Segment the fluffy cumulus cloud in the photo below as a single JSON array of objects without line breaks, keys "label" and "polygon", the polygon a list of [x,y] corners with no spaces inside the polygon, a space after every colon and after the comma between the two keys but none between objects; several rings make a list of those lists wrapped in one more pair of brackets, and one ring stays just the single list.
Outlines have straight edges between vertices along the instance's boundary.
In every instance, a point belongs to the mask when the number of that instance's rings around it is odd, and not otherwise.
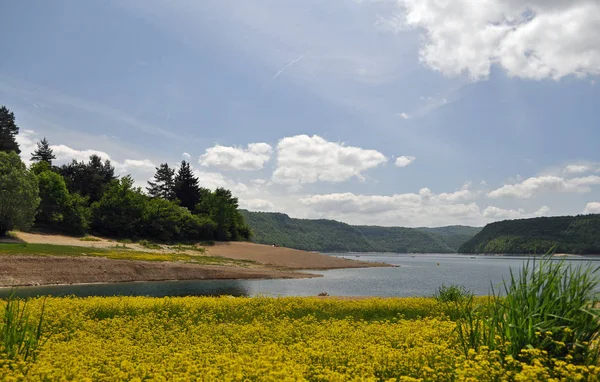
[{"label": "fluffy cumulus cloud", "polygon": [[375,150],[363,149],[358,147],[348,146],[343,143],[330,142],[319,136],[298,135],[281,139],[277,146],[277,165],[272,177],[274,182],[294,186],[321,181],[338,182],[345,181],[353,177],[364,179],[362,173],[367,170],[378,166],[386,162],[387,158],[381,153]]},{"label": "fluffy cumulus cloud", "polygon": [[202,166],[209,167],[215,167],[222,170],[245,170],[249,171],[262,169],[271,156],[272,152],[272,147],[266,143],[250,143],[246,148],[215,145],[214,147],[207,149],[205,153],[200,157],[199,162]]},{"label": "fluffy cumulus cloud", "polygon": [[495,220],[499,220],[514,219],[522,217],[525,212],[523,209],[515,210],[508,209],[504,209],[493,206],[489,206],[483,210],[483,216]]},{"label": "fluffy cumulus cloud", "polygon": [[467,72],[472,79],[482,79],[488,77],[492,65],[499,65],[511,76],[533,79],[553,78],[557,79],[570,75],[583,76],[600,74],[600,2],[592,0],[480,0],[475,3],[471,0],[440,1],[436,0],[398,0],[399,12],[394,18],[385,21],[384,25],[399,30],[410,28],[422,30],[424,35],[420,53],[421,59],[426,65],[447,75],[456,75]]},{"label": "fluffy cumulus cloud", "polygon": [[585,214],[600,214],[600,202],[590,202],[589,204],[588,202],[583,212]]},{"label": "fluffy cumulus cloud", "polygon": [[562,177],[549,175],[547,176],[531,177],[517,184],[505,185],[488,193],[488,197],[493,198],[497,198],[508,197],[525,199],[530,198],[539,193],[555,191],[556,192],[568,192],[583,193],[591,191],[591,186],[596,185],[600,185],[600,176],[592,175],[589,176],[566,179]]},{"label": "fluffy cumulus cloud", "polygon": [[240,207],[253,211],[272,211],[274,208],[274,204],[268,200],[260,199],[240,199]]},{"label": "fluffy cumulus cloud", "polygon": [[400,168],[406,167],[411,164],[416,160],[416,157],[412,156],[401,156],[396,159],[395,164],[398,167],[402,167]]},{"label": "fluffy cumulus cloud", "polygon": [[338,193],[318,195],[311,195],[300,199],[302,206],[312,211],[312,217],[326,216],[333,217],[355,224],[378,224],[412,226],[439,225],[454,223],[471,224],[481,224],[485,221],[477,204],[471,201],[474,195],[465,189],[450,193],[435,194],[429,188],[423,188],[417,193],[394,194],[390,196],[382,195],[359,195],[352,193]]}]

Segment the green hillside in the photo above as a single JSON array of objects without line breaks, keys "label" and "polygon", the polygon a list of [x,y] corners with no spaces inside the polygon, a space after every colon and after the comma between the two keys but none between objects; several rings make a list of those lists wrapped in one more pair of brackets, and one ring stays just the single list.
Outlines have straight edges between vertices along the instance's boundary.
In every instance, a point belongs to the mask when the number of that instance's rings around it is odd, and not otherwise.
[{"label": "green hillside", "polygon": [[421,229],[394,227],[354,226],[332,220],[315,220],[290,218],[287,214],[277,213],[251,212],[243,210],[241,212],[253,233],[253,241],[263,244],[271,244],[305,250],[327,252],[387,252],[410,253],[453,253],[457,251],[458,247],[472,236],[479,228],[458,226],[429,229]]},{"label": "green hillside", "polygon": [[555,245],[555,253],[590,254],[600,254],[600,215],[580,215],[578,216],[550,217],[502,221],[490,224],[486,226],[475,236],[460,246],[459,253],[489,253],[542,254],[548,251]]}]

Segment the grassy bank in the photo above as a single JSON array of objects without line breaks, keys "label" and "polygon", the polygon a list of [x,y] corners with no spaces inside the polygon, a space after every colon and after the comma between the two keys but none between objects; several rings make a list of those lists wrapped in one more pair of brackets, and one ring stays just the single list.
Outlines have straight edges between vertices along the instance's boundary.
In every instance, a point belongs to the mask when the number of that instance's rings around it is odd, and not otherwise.
[{"label": "grassy bank", "polygon": [[[38,318],[44,305],[42,345],[33,359],[25,363],[0,357],[5,378],[36,380],[90,379],[95,380],[274,380],[326,380],[341,381],[357,379],[372,381],[399,380],[537,380],[566,379],[593,380],[600,377],[599,368],[571,364],[568,360],[555,359],[538,350],[526,351],[520,359],[509,358],[483,347],[464,354],[459,344],[451,304],[431,298],[344,300],[309,298],[172,298],[115,297],[111,298],[62,298],[34,299],[29,302],[30,316]],[[485,304],[486,298],[474,300],[476,304]]]},{"label": "grassy bank", "polygon": [[[252,261],[231,259],[221,257],[204,255],[204,251],[200,251],[199,248],[179,245],[160,252],[139,251],[128,248],[126,244],[115,244],[115,246],[110,248],[101,248],[74,246],[43,244],[21,243],[0,243],[0,256],[7,255],[28,255],[51,256],[91,256],[102,257],[117,260],[160,261],[171,261],[182,262],[205,265],[226,265],[247,266],[253,263]],[[195,252],[194,254],[184,253],[181,251],[191,251]]]}]

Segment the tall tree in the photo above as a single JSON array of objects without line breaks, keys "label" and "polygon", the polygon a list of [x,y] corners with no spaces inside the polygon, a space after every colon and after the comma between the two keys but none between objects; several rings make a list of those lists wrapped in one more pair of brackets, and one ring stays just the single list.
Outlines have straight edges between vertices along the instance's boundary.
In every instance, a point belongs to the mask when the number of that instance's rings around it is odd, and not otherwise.
[{"label": "tall tree", "polygon": [[146,188],[150,196],[156,198],[160,198],[172,201],[176,199],[175,190],[175,182],[174,178],[175,174],[175,170],[170,168],[167,163],[163,163],[165,164],[160,164],[160,166],[156,168],[156,173],[154,176],[154,181],[148,181],[149,187]]},{"label": "tall tree", "polygon": [[14,152],[6,153],[0,151],[0,236],[5,235],[7,231],[17,228],[25,230],[31,227],[35,216],[36,210],[40,202],[37,177],[28,170],[18,155]]},{"label": "tall tree", "polygon": [[0,151],[9,152],[13,151],[20,155],[21,151],[18,144],[16,141],[16,137],[19,131],[19,129],[15,122],[14,112],[13,114],[6,106],[0,106]]},{"label": "tall tree", "polygon": [[50,147],[48,142],[45,137],[41,141],[37,143],[37,149],[32,153],[31,161],[38,162],[45,162],[52,166],[52,160],[56,159],[56,157],[53,153],[53,151]]},{"label": "tall tree", "polygon": [[64,165],[59,168],[59,172],[65,179],[70,193],[78,193],[83,196],[88,196],[90,203],[100,200],[107,184],[116,178],[114,173],[115,169],[109,160],[103,161],[98,155],[91,155],[88,163],[82,162],[78,162],[74,160],[69,165]]},{"label": "tall tree", "polygon": [[180,205],[187,208],[191,211],[193,211],[200,200],[200,190],[198,178],[195,177],[192,171],[190,164],[183,160],[175,178],[175,194],[180,203]]}]

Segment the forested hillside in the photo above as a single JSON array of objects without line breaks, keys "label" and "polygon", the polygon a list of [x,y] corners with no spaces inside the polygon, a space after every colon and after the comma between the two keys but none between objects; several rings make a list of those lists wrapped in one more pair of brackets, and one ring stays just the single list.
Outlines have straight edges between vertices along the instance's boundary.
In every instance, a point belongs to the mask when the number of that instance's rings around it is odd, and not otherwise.
[{"label": "forested hillside", "polygon": [[547,217],[504,221],[488,224],[482,231],[459,247],[459,253],[485,253],[544,254],[556,245],[555,253],[588,254],[600,254],[600,215],[581,215],[577,216]]},{"label": "forested hillside", "polygon": [[354,226],[332,220],[321,220],[295,219],[281,213],[252,212],[240,210],[253,233],[253,241],[264,244],[272,244],[306,250],[326,252],[387,252],[410,253],[452,253],[457,251],[459,245],[471,237],[469,233],[477,231],[479,228],[458,226],[435,229],[421,229],[394,227]]}]

